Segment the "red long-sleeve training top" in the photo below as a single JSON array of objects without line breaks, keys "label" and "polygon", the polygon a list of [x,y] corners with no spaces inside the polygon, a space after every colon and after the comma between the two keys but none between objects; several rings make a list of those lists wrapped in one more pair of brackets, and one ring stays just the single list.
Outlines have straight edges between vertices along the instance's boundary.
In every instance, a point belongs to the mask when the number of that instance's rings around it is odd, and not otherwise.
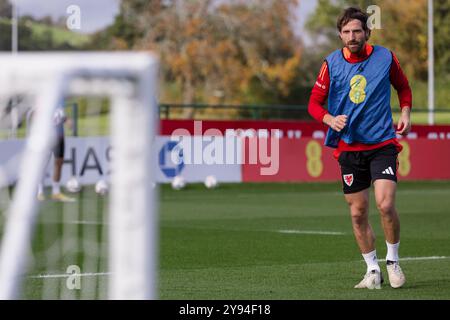
[{"label": "red long-sleeve training top", "polygon": [[[329,112],[324,107],[328,97],[330,81],[329,73],[327,64],[325,61],[322,65],[314,86],[312,90],[308,106],[308,110],[311,116],[319,122],[323,122],[323,118]],[[398,60],[394,53],[392,53],[393,59],[390,69],[390,79],[391,83],[398,93],[399,102],[401,108],[406,107],[412,107],[412,92],[407,79],[401,68]],[[400,153],[402,147],[398,142],[396,138],[376,144],[368,144],[356,143],[348,144],[340,140],[337,148],[334,153],[334,157],[337,159],[342,151],[360,151],[376,149],[391,143],[395,144]],[[373,50],[373,46],[366,44],[359,54],[353,54],[347,48],[343,48],[343,54],[346,60],[350,63],[358,63],[368,58]]]}]

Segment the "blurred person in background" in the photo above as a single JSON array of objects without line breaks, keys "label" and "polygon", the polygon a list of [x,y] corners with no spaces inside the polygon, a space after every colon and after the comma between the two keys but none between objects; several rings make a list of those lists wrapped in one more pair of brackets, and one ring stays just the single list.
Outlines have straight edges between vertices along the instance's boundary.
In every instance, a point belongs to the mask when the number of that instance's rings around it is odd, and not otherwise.
[{"label": "blurred person in background", "polygon": [[[55,110],[53,118],[54,126],[56,134],[56,142],[52,150],[54,159],[53,167],[52,186],[52,190],[51,199],[56,201],[67,202],[74,202],[76,199],[69,197],[63,193],[62,193],[60,184],[63,162],[64,162],[65,140],[64,124],[67,120],[64,110],[64,106],[62,105]],[[42,181],[38,186],[38,200],[42,201],[45,200],[44,186]]]}]

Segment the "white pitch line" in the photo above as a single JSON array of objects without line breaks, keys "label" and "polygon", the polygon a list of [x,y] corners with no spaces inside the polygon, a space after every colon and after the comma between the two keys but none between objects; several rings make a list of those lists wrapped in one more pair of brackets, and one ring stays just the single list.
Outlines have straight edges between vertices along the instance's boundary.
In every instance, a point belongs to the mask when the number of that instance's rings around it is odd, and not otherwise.
[{"label": "white pitch line", "polygon": [[[78,276],[82,277],[95,276],[109,276],[113,273],[109,272],[101,272],[99,273],[91,273],[69,274],[43,274],[34,276],[30,276],[30,278],[40,279],[57,278],[65,278],[71,276]],[[400,261],[407,261],[428,260],[435,260],[450,259],[450,256],[430,256],[428,257],[410,257],[400,258]],[[282,231],[300,231],[298,230],[279,230]],[[385,259],[380,259],[377,261],[385,261]],[[293,233],[291,232],[286,232],[289,233]],[[365,260],[361,260],[359,261],[363,261]],[[338,233],[341,234],[343,233]]]},{"label": "white pitch line", "polygon": [[105,222],[94,221],[80,220],[76,220],[74,221],[70,221],[67,223],[71,224],[75,224],[88,225],[97,225],[108,224]]},{"label": "white pitch line", "polygon": [[111,272],[102,272],[98,273],[78,273],[54,274],[44,274],[32,276],[29,277],[32,278],[39,279],[52,278],[63,278],[77,276],[83,277],[96,276],[107,276],[111,275]]},{"label": "white pitch line", "polygon": [[[403,257],[405,258],[400,257],[400,262],[403,261],[409,261],[426,260],[435,260],[446,259],[450,259],[450,257],[448,256],[430,256],[428,257]],[[386,259],[378,259],[378,261],[386,261]],[[364,261],[363,259],[362,261]]]},{"label": "white pitch line", "polygon": [[280,233],[291,234],[302,234],[321,235],[345,235],[345,233],[341,232],[325,231],[321,231],[303,230],[279,230],[276,232]]}]

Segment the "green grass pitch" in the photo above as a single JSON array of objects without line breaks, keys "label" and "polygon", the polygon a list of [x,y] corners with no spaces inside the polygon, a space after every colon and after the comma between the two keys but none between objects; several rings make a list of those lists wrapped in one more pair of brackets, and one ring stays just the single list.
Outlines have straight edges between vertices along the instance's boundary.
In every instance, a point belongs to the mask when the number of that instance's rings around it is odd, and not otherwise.
[{"label": "green grass pitch", "polygon": [[[401,264],[408,280],[403,289],[392,289],[386,281],[381,290],[357,290],[352,287],[360,281],[365,271],[365,265],[354,240],[349,213],[338,183],[302,184],[224,184],[213,190],[207,190],[201,184],[192,184],[182,191],[171,190],[169,186],[163,185],[160,190],[159,299],[374,299],[450,299],[450,182],[400,182],[397,195],[397,206],[401,221]],[[42,291],[68,298],[90,299],[105,296],[107,264],[104,256],[107,233],[103,225],[107,218],[102,215],[107,206],[108,199],[98,197],[91,188],[86,188],[79,196],[76,204],[64,204],[45,201],[42,206],[33,246],[36,252],[47,251],[46,255],[34,254],[34,263],[25,281],[25,298],[42,298]],[[77,263],[84,267],[80,290],[68,290],[64,284],[68,277],[34,277],[66,273],[66,266]],[[377,252],[380,259],[385,258],[386,248],[378,214],[371,194],[370,219],[377,236]],[[51,253],[62,256],[62,261],[52,263]],[[44,260],[54,268],[49,271],[40,268]],[[381,262],[382,272],[387,279],[385,263]],[[88,259],[82,248],[89,250],[89,263],[83,264]],[[61,234],[71,235],[67,240]]]}]

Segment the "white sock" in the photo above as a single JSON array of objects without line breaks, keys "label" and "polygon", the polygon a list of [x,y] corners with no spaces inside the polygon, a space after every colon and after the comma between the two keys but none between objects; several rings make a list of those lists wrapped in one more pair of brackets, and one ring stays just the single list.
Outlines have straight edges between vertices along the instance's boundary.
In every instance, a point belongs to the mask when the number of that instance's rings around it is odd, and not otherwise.
[{"label": "white sock", "polygon": [[52,192],[53,194],[57,194],[60,193],[60,186],[59,182],[54,182],[53,180],[52,185]]},{"label": "white sock", "polygon": [[376,250],[374,250],[370,252],[362,255],[367,265],[367,272],[369,272],[373,270],[376,270],[380,272],[380,267],[379,267],[377,258],[376,254]]},{"label": "white sock", "polygon": [[400,242],[399,242],[395,244],[391,244],[386,241],[387,249],[387,253],[386,260],[395,261],[399,261],[398,251]]}]

